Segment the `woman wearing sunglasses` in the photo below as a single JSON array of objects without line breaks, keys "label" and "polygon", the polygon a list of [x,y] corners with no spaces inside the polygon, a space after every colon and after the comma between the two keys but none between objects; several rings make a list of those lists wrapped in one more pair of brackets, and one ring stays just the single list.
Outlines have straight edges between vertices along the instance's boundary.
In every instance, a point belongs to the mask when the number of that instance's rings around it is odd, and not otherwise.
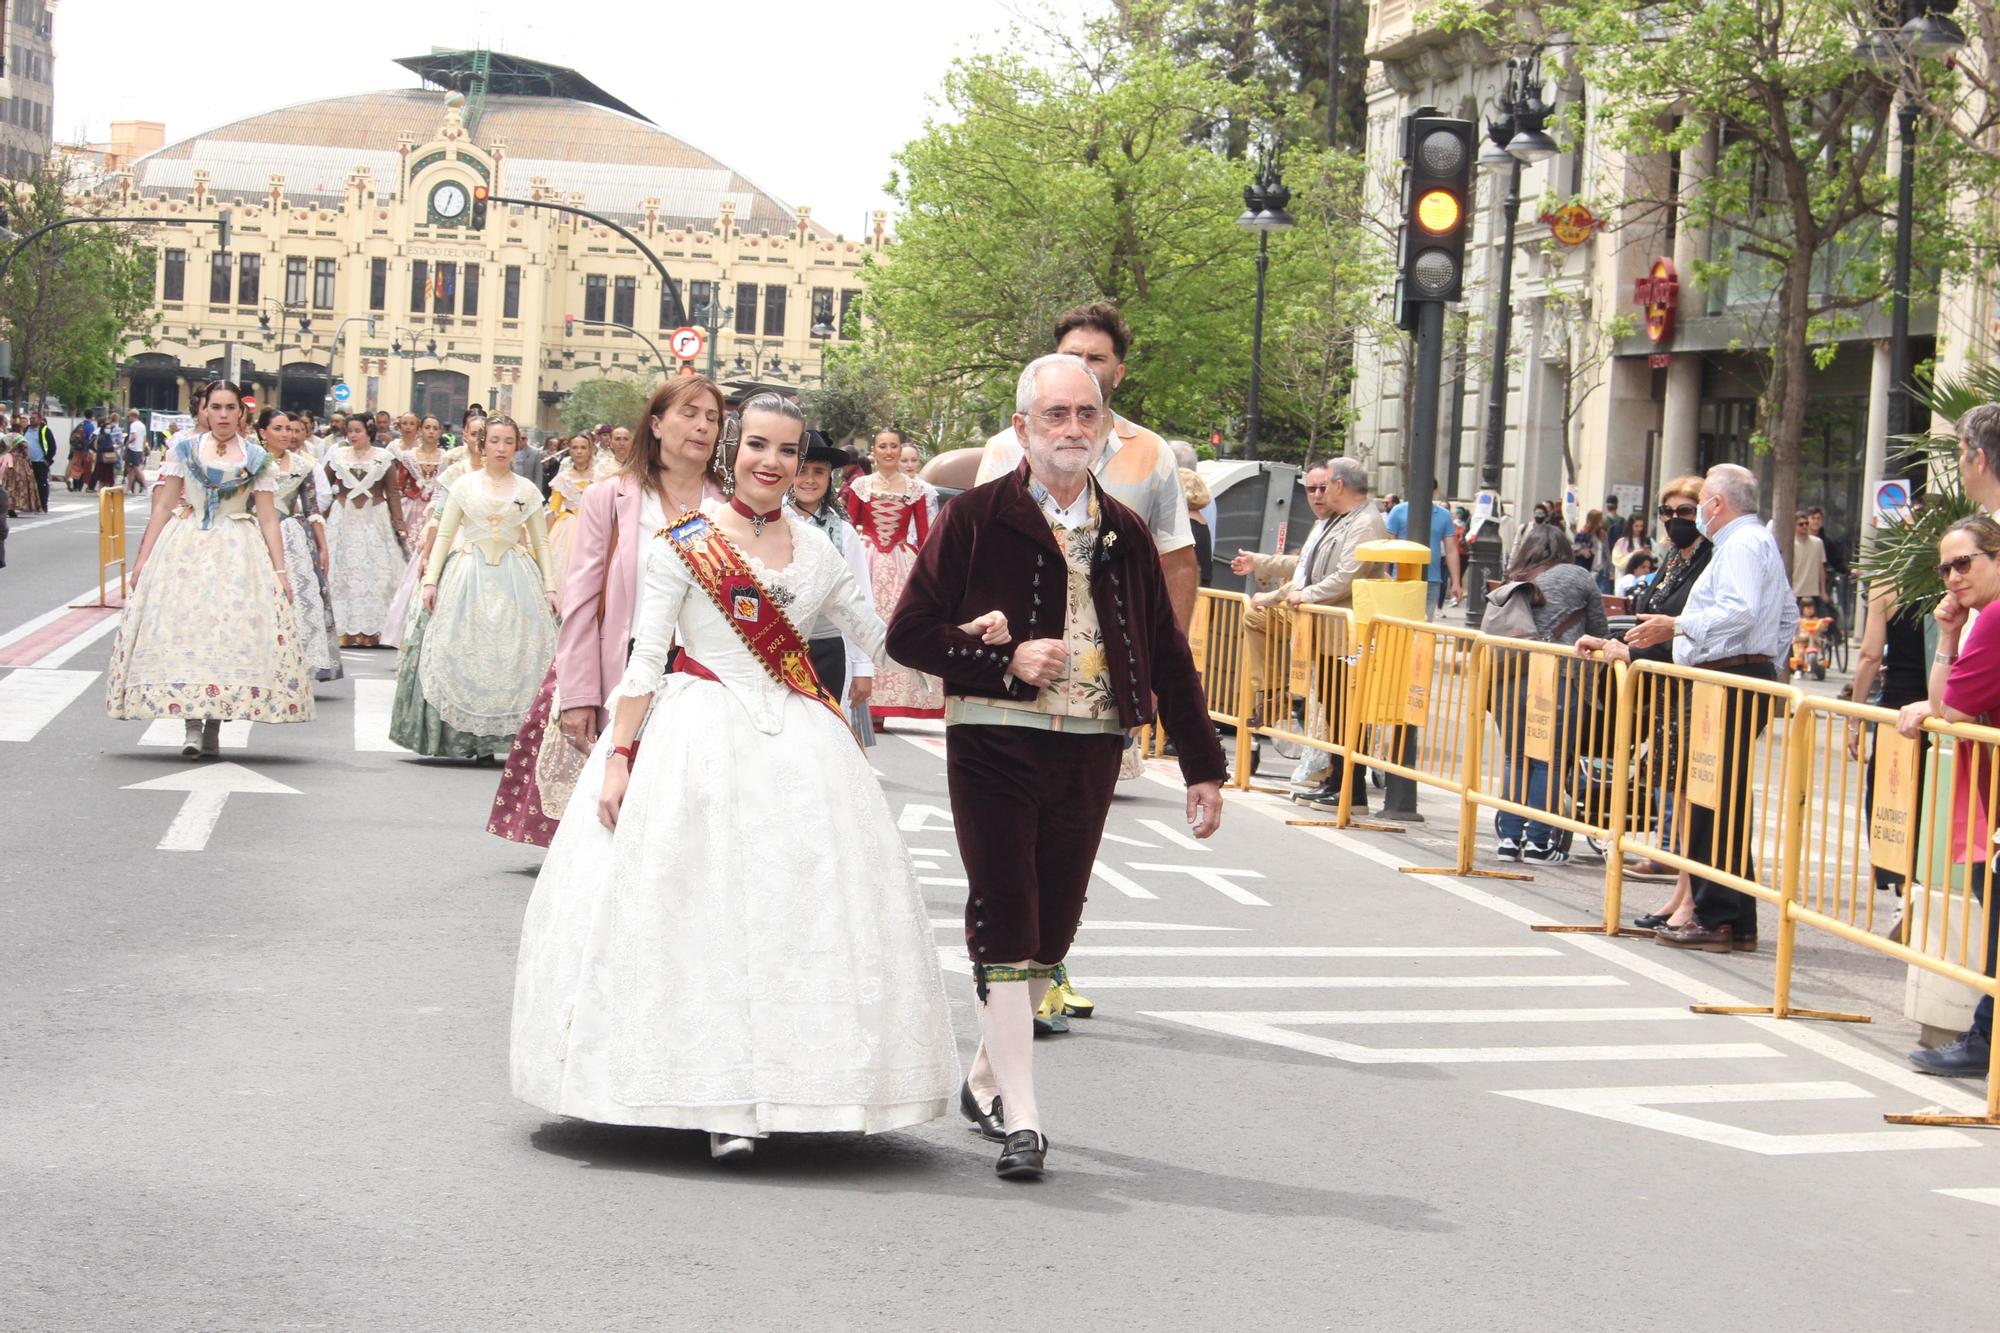
[{"label": "woman wearing sunglasses", "polygon": [[[1633,599],[1634,614],[1680,616],[1697,579],[1709,564],[1715,547],[1700,531],[1696,521],[1703,478],[1689,474],[1666,483],[1657,512],[1666,538],[1666,556],[1653,580],[1637,589]],[[1659,723],[1651,740],[1654,757],[1651,770],[1657,781],[1659,846],[1672,847],[1677,798],[1673,785],[1679,770],[1677,746],[1681,725],[1675,710],[1662,708],[1653,712]],[[1636,922],[1641,929],[1684,924],[1693,916],[1692,880],[1647,857],[1626,867],[1627,877],[1657,880],[1677,879],[1675,891],[1667,905]],[[1672,663],[1672,639],[1644,648],[1630,648],[1620,640],[1600,641],[1586,637],[1577,644],[1580,653],[1602,650],[1614,660]]]},{"label": "woman wearing sunglasses", "polygon": [[[2000,523],[1982,513],[1953,522],[1940,541],[1938,571],[1947,591],[1932,613],[1938,628],[1938,644],[1929,675],[1928,698],[1905,706],[1898,714],[1897,731],[1910,738],[1919,735],[1925,718],[1990,725],[2000,718],[2000,612],[1991,609],[2000,598]],[[1989,807],[1995,787],[1992,752],[1986,745],[1960,741],[1951,800],[1952,862],[1967,865],[1971,882],[1983,905],[1989,880],[1997,811]],[[1943,1046],[1911,1052],[1910,1061],[1923,1072],[1948,1076],[1983,1076],[1989,1068],[1993,1011],[1992,997],[1981,997],[1970,1028]],[[1984,974],[1994,976],[2000,933],[2000,910],[1973,909],[1985,917]],[[1970,632],[1965,629],[1970,612],[1981,612]]]}]

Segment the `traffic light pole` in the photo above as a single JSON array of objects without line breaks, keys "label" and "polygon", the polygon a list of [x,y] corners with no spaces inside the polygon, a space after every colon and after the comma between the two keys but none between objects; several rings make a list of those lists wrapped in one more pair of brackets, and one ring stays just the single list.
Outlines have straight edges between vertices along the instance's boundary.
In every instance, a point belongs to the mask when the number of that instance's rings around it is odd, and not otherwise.
[{"label": "traffic light pole", "polygon": [[1499,495],[1504,471],[1504,441],[1509,378],[1508,349],[1511,337],[1511,269],[1520,202],[1521,163],[1516,158],[1508,170],[1508,192],[1504,200],[1503,225],[1492,322],[1495,338],[1482,447],[1480,490],[1494,497],[1490,515],[1470,544],[1466,593],[1468,622],[1477,624],[1485,608],[1487,580],[1499,578],[1502,551]]},{"label": "traffic light pole", "polygon": [[[1445,304],[1439,300],[1416,303],[1415,365],[1406,475],[1408,514],[1404,539],[1430,548],[1433,517],[1433,496],[1443,353]],[[1416,784],[1410,779],[1391,774],[1385,781],[1383,817],[1402,822],[1423,822],[1416,803]],[[1408,767],[1415,757],[1418,738],[1415,726],[1401,728],[1402,743],[1398,761]]]},{"label": "traffic light pole", "polygon": [[[662,259],[636,235],[610,218],[588,210],[551,201],[495,195],[488,195],[487,203],[511,205],[557,212],[579,217],[607,228],[634,246],[656,269],[662,281],[664,291],[673,290],[672,277]],[[681,322],[685,322],[685,304],[676,302],[681,305]]]},{"label": "traffic light pole", "polygon": [[[4,280],[16,258],[34,241],[51,232],[64,227],[96,223],[141,224],[159,225],[164,219],[157,217],[106,217],[90,216],[59,219],[19,238],[0,260],[0,282]],[[219,249],[227,250],[232,213],[224,209],[213,219],[189,219],[199,225],[205,223],[219,227]]]}]

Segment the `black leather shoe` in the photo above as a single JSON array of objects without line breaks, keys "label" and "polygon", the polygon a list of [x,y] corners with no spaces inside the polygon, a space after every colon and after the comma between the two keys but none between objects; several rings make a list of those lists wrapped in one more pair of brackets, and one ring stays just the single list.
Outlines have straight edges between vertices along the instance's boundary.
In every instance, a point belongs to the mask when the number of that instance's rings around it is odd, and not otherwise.
[{"label": "black leather shoe", "polygon": [[1991,1050],[1990,1042],[1975,1030],[1968,1030],[1941,1047],[1912,1051],[1908,1057],[1913,1065],[1922,1072],[1947,1077],[1981,1077],[1989,1071]]},{"label": "black leather shoe", "polygon": [[1639,929],[1646,930],[1656,930],[1667,925],[1670,919],[1667,914],[1659,913],[1651,913],[1635,919],[1634,926]]},{"label": "black leather shoe", "polygon": [[1044,1174],[1045,1157],[1049,1146],[1048,1140],[1037,1131],[1024,1129],[1006,1136],[1004,1150],[996,1163],[996,1172],[1002,1179],[1017,1180],[1037,1180]]},{"label": "black leather shoe", "polygon": [[995,1094],[990,1110],[981,1112],[976,1098],[970,1089],[969,1081],[962,1084],[959,1104],[961,1113],[983,1137],[993,1141],[1005,1142],[1007,1136],[1003,1127],[1004,1122],[1000,1096]]}]

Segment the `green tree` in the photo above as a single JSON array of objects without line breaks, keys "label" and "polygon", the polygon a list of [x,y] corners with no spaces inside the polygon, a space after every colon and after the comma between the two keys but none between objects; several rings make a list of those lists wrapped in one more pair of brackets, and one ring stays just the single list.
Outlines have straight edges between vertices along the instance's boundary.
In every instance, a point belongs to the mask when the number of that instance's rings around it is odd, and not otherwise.
[{"label": "green tree", "polygon": [[[1235,223],[1257,162],[1232,154],[1232,127],[1284,125],[1296,117],[1299,99],[1196,58],[1167,38],[1186,5],[1128,3],[1087,23],[1079,36],[1044,30],[1039,46],[1017,33],[1008,51],[962,58],[945,77],[938,116],[900,153],[891,186],[903,207],[888,261],[865,270],[872,336],[883,364],[893,367],[905,415],[923,438],[951,446],[996,428],[1009,415],[1019,367],[1049,349],[1054,318],[1065,308],[1098,298],[1117,301],[1135,334],[1119,410],[1164,433],[1205,437],[1241,412],[1247,390],[1256,241]],[[1314,212],[1313,225],[1272,237],[1267,329],[1325,347],[1347,341],[1336,327],[1290,314],[1298,304],[1344,316],[1350,272],[1338,276],[1340,299],[1321,290],[1328,244],[1364,253],[1349,207]],[[1267,435],[1276,444],[1325,429],[1326,392],[1279,394]],[[1312,156],[1302,148],[1284,155],[1288,163]],[[1319,171],[1302,165],[1302,184]]]},{"label": "green tree", "polygon": [[877,352],[865,346],[829,347],[824,357],[820,382],[802,391],[801,402],[809,423],[839,444],[852,436],[895,422],[896,400],[890,373]]},{"label": "green tree", "polygon": [[650,399],[651,390],[648,383],[629,377],[608,377],[579,384],[562,403],[561,420],[565,431],[573,435],[600,423],[636,427]]},{"label": "green tree", "polygon": [[[1563,0],[1496,11],[1465,1],[1441,10],[1441,25],[1477,28],[1515,43],[1557,42],[1587,88],[1591,134],[1632,159],[1679,157],[1678,198],[1647,198],[1667,172],[1632,172],[1639,185],[1611,205],[1630,220],[1678,206],[1682,225],[1710,230],[1713,255],[1691,277],[1704,289],[1723,284],[1744,324],[1743,343],[1765,358],[1761,443],[1773,456],[1772,512],[1786,515],[1796,506],[1799,447],[1807,409],[1809,358],[1832,356],[1832,337],[1890,294],[1884,221],[1894,215],[1895,180],[1886,168],[1892,88],[1857,56],[1853,7],[1845,0]],[[1952,189],[1967,184],[1968,156],[1933,129],[1918,149],[1921,261],[1932,272],[1948,272],[1967,263],[1971,238],[1946,207]],[[1709,168],[1697,148],[1712,131],[1718,145]],[[1567,127],[1572,134],[1582,127],[1573,105]]]},{"label": "green tree", "polygon": [[[61,227],[22,248],[0,287],[0,318],[12,347],[13,374],[22,396],[32,401],[53,397],[75,411],[104,402],[112,390],[125,346],[134,339],[150,345],[150,310],[154,267],[152,253],[122,227],[86,224]],[[78,212],[69,194],[69,181],[57,164],[51,162],[36,176],[9,188],[10,227],[22,236]]]}]

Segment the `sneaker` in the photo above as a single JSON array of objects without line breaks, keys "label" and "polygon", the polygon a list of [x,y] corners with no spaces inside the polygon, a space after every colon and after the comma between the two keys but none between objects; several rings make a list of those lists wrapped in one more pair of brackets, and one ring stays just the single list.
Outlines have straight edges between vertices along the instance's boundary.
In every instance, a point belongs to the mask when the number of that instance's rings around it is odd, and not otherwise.
[{"label": "sneaker", "polygon": [[755,1140],[749,1137],[710,1133],[710,1149],[712,1159],[721,1162],[743,1161],[754,1155]]},{"label": "sneaker", "polygon": [[1519,863],[1522,859],[1522,847],[1515,839],[1502,837],[1497,843],[1497,854],[1500,860]]},{"label": "sneaker", "polygon": [[1519,859],[1525,863],[1540,865],[1553,865],[1566,863],[1570,858],[1567,850],[1554,845],[1540,845],[1529,843],[1523,847]]},{"label": "sneaker", "polygon": [[1990,1066],[1990,1042],[1974,1029],[1968,1029],[1952,1041],[1935,1049],[1920,1049],[1909,1054],[1909,1061],[1921,1072],[1948,1077],[1980,1077],[1986,1074]]}]

